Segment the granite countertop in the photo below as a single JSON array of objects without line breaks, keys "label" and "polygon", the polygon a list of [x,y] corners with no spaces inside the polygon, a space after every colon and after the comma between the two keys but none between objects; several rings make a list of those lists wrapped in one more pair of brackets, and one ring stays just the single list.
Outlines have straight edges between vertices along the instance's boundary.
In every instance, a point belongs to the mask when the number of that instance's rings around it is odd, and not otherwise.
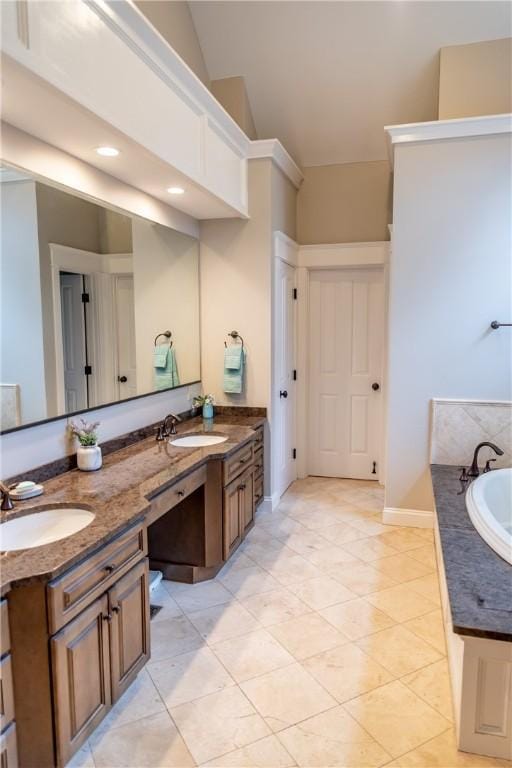
[{"label": "granite countertop", "polygon": [[57,505],[82,507],[95,512],[95,518],[87,527],[69,537],[44,546],[1,554],[0,560],[0,587],[2,594],[10,587],[35,580],[49,580],[59,575],[130,524],[143,516],[150,506],[150,499],[179,479],[212,459],[223,459],[254,438],[254,430],[265,422],[265,418],[260,416],[221,414],[214,419],[213,426],[206,428],[201,417],[190,419],[177,426],[178,434],[200,433],[205,432],[228,436],[227,442],[204,448],[180,448],[171,446],[167,441],[157,442],[153,436],[109,454],[104,458],[103,467],[94,473],[75,470],[63,473],[44,483],[45,493],[35,499],[15,503],[15,509],[1,515],[3,521],[34,511],[41,511]]},{"label": "granite countertop", "polygon": [[460,482],[460,468],[455,466],[431,465],[431,471],[437,516],[454,632],[461,634],[508,641],[512,641],[512,567],[489,547],[473,526],[466,508],[465,493],[469,484]]}]

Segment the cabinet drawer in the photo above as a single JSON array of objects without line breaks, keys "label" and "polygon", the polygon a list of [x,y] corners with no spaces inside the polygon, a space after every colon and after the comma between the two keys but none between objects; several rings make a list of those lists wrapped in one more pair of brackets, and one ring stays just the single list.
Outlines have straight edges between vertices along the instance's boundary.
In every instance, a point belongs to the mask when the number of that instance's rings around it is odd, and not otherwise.
[{"label": "cabinet drawer", "polygon": [[0,764],[1,768],[18,768],[18,760],[16,734],[16,728],[14,722],[8,729],[1,734],[0,739]]},{"label": "cabinet drawer", "polygon": [[260,477],[254,479],[254,502],[256,507],[262,500],[264,492],[264,486],[263,475],[260,475]]},{"label": "cabinet drawer", "polygon": [[14,702],[11,658],[10,654],[4,657],[0,662],[0,731],[4,730],[8,724],[14,720]]},{"label": "cabinet drawer", "polygon": [[90,557],[55,580],[49,583],[47,590],[49,631],[53,634],[88,605],[147,553],[147,543],[146,530],[141,521],[122,533]]},{"label": "cabinet drawer", "polygon": [[264,449],[260,448],[254,451],[254,473],[256,479],[263,474],[264,468],[264,461],[263,450]]},{"label": "cabinet drawer", "polygon": [[179,503],[206,482],[207,472],[206,466],[202,466],[154,497],[151,501],[151,508],[146,517],[146,523],[148,526]]},{"label": "cabinet drawer", "polygon": [[7,599],[3,599],[0,603],[0,656],[2,656],[10,650],[10,639],[8,615],[8,604]]},{"label": "cabinet drawer", "polygon": [[247,466],[251,464],[253,459],[253,442],[252,442],[244,446],[224,462],[223,471],[223,479],[224,485],[226,485],[239,475]]}]

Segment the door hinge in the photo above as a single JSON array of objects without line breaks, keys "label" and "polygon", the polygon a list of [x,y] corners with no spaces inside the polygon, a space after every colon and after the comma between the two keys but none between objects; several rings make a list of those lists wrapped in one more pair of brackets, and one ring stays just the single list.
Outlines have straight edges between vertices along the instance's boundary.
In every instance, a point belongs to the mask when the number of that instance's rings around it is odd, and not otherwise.
[{"label": "door hinge", "polygon": [[295,460],[297,457],[297,451],[295,447],[292,451],[292,458]]},{"label": "door hinge", "polygon": [[297,288],[293,288],[293,293],[292,291],[293,299],[296,300],[297,300]]},{"label": "door hinge", "polygon": [[92,375],[92,366],[90,365],[86,365],[84,368],[84,374],[87,375]]},{"label": "door hinge", "polygon": [[295,368],[293,371],[293,380],[296,381],[297,379],[297,371]]},{"label": "door hinge", "polygon": [[82,303],[89,303],[90,301],[90,296],[88,292],[84,292],[83,294],[82,292],[81,299]]}]

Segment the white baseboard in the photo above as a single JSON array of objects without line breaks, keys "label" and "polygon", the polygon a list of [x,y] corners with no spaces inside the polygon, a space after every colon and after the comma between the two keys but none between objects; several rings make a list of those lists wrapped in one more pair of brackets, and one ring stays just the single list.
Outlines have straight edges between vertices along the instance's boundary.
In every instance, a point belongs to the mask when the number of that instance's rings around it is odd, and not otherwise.
[{"label": "white baseboard", "polygon": [[433,512],[429,511],[384,507],[382,520],[384,524],[410,527],[429,528],[433,528],[434,517]]},{"label": "white baseboard", "polygon": [[270,514],[273,510],[272,505],[272,501],[271,497],[265,496],[263,500],[260,504],[257,509],[258,514]]}]

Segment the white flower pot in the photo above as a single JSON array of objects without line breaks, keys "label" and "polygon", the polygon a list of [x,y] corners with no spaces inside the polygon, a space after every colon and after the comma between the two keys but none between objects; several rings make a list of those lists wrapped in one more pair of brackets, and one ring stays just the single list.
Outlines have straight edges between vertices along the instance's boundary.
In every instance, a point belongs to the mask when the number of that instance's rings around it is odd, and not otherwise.
[{"label": "white flower pot", "polygon": [[77,450],[77,465],[80,470],[85,471],[94,471],[100,469],[102,465],[102,452],[100,446],[96,445],[94,446],[79,446]]}]

